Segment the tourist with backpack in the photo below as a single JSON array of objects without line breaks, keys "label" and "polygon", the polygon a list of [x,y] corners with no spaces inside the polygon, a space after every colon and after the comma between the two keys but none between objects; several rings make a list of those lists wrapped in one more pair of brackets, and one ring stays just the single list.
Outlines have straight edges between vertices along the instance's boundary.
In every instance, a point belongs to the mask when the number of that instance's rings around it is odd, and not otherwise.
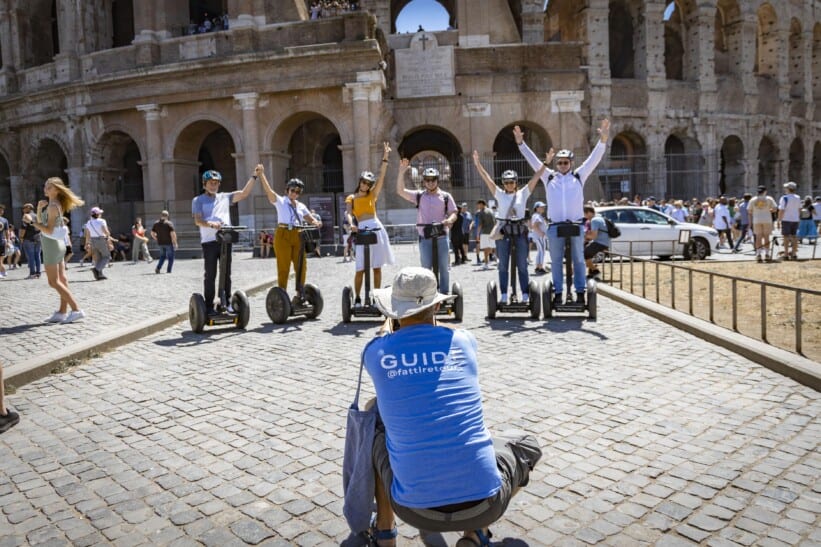
[{"label": "tourist with backpack", "polygon": [[[573,168],[574,155],[572,151],[564,149],[554,155],[557,170],[546,169],[541,177],[546,189],[548,212],[547,216],[550,220],[548,235],[552,279],[554,292],[553,299],[556,304],[561,304],[564,280],[562,269],[564,250],[564,238],[559,236],[559,225],[572,227],[576,234],[569,236],[573,269],[573,282],[576,293],[576,302],[583,304],[585,300],[586,282],[583,240],[579,224],[584,221],[584,199],[583,188],[585,183],[605,154],[609,134],[610,122],[605,118],[598,129],[599,140],[588,157],[577,169]],[[521,153],[535,171],[541,167],[542,162],[524,141],[524,135],[519,126],[515,126],[513,131],[515,140]]]},{"label": "tourist with backpack", "polygon": [[[594,207],[590,206],[584,206],[583,210],[587,228],[584,237],[585,241],[584,256],[587,269],[587,279],[596,278],[601,273],[594,264],[593,260],[596,255],[609,249],[611,241],[611,237],[608,224],[612,223],[596,213]],[[613,228],[618,231],[618,228],[613,224]]]}]

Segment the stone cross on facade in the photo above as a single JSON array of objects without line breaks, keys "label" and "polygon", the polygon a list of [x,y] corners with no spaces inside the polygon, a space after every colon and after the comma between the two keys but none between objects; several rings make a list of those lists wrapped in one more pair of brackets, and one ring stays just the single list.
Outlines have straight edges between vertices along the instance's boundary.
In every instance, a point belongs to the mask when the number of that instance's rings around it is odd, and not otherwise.
[{"label": "stone cross on facade", "polygon": [[430,40],[430,39],[427,35],[423,33],[419,40],[422,44],[422,46],[423,52],[426,48],[426,42]]}]

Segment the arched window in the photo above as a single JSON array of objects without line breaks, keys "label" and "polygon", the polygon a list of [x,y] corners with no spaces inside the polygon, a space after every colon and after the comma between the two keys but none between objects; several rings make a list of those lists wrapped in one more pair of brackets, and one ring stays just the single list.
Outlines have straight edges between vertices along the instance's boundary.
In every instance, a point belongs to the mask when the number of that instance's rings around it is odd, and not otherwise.
[{"label": "arched window", "polygon": [[636,78],[635,58],[634,29],[633,18],[628,5],[622,0],[615,0],[609,4],[609,49],[611,78]]},{"label": "arched window", "polygon": [[765,3],[758,9],[758,23],[756,47],[756,61],[754,72],[760,76],[775,77],[777,72],[777,57],[779,48],[777,30],[777,17],[775,11],[771,5]]}]

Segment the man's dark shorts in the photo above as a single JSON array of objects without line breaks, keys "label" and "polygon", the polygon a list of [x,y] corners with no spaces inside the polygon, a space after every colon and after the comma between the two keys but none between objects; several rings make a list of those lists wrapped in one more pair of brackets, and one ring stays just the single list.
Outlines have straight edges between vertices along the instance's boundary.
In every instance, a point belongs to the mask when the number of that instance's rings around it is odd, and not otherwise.
[{"label": "man's dark shorts", "polygon": [[535,438],[529,435],[493,440],[497,463],[503,484],[497,493],[487,499],[430,509],[407,508],[394,501],[390,493],[393,476],[386,444],[384,425],[379,421],[376,429],[373,447],[373,464],[383,484],[395,514],[403,521],[419,529],[436,532],[472,530],[488,527],[504,514],[513,495],[518,488],[526,485],[529,480],[529,473],[541,457],[542,453]]},{"label": "man's dark shorts", "polygon": [[781,230],[782,236],[792,236],[797,235],[798,227],[800,222],[782,221],[781,224]]},{"label": "man's dark shorts", "polygon": [[597,253],[608,250],[608,247],[597,242],[592,241],[586,245],[584,249],[584,259],[592,259]]}]

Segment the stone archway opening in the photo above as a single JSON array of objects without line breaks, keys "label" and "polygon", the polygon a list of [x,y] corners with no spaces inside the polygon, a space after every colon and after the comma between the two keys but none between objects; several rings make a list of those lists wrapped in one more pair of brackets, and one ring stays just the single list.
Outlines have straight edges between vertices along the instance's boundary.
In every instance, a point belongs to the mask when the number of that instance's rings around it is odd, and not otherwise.
[{"label": "stone archway opening", "polygon": [[111,20],[112,30],[112,46],[115,48],[130,45],[134,39],[135,35],[134,26],[134,13],[133,0],[112,0]]},{"label": "stone archway opening", "polygon": [[678,6],[676,2],[670,2],[664,14],[664,59],[666,78],[669,80],[684,80],[684,55],[685,57],[684,37],[686,30],[682,14],[682,9]]},{"label": "stone archway opening", "polygon": [[465,185],[465,171],[463,163],[463,152],[459,143],[455,137],[444,129],[439,127],[421,127],[408,132],[402,139],[398,147],[398,151],[401,157],[410,159],[412,169],[411,173],[414,184],[421,184],[421,175],[423,170],[430,167],[438,169],[440,174],[440,183],[445,190],[448,186],[460,187]]},{"label": "stone archway opening", "polygon": [[[391,33],[395,34],[399,32],[416,32],[421,23],[411,19],[418,9],[424,9],[429,13],[431,12],[438,13],[444,24],[439,28],[424,28],[425,31],[433,31],[457,28],[457,19],[456,0],[391,0],[390,4],[391,22]],[[405,10],[410,4],[414,4],[413,9]],[[444,12],[439,14],[443,8]]]},{"label": "stone archway opening", "polygon": [[52,62],[54,57],[60,53],[57,17],[57,0],[32,0],[26,3],[21,3],[18,7],[20,13],[17,15],[19,40],[20,40],[21,68],[28,68],[38,66]]},{"label": "stone archway opening", "polygon": [[627,79],[636,77],[635,54],[635,33],[633,17],[629,5],[623,0],[614,0],[609,3],[609,57],[611,78],[623,78]]},{"label": "stone archway opening", "polygon": [[339,132],[333,123],[323,116],[313,113],[303,113],[291,118],[285,125],[291,128],[284,131],[289,134],[285,148],[289,157],[284,182],[291,178],[299,178],[306,186],[306,193],[337,192],[344,191],[343,161],[341,148],[342,144]]},{"label": "stone archway opening", "polygon": [[719,0],[716,9],[714,35],[714,71],[717,76],[734,75],[740,75],[741,71],[740,63],[742,46],[742,34],[741,13],[737,0]]},{"label": "stone archway opening", "polygon": [[108,197],[105,201],[128,202],[142,202],[144,198],[142,159],[139,149],[133,138],[121,131],[114,131],[104,134],[99,144],[101,156],[99,171],[99,184],[98,191],[101,199]]},{"label": "stone archway opening", "polygon": [[618,134],[613,138],[610,148],[610,154],[604,160],[597,171],[605,198],[612,200],[652,191],[648,184],[648,161],[646,143],[643,137],[634,131],[628,130]]},{"label": "stone archway opening", "polygon": [[497,182],[504,171],[510,169],[516,171],[520,184],[524,184],[532,178],[533,172],[529,165],[518,150],[513,134],[513,127],[519,125],[525,135],[525,141],[539,158],[544,158],[545,153],[553,146],[552,138],[541,126],[525,121],[520,121],[505,126],[497,135],[493,144],[493,168],[490,172]]},{"label": "stone archway opening", "polygon": [[566,42],[581,41],[585,39],[581,34],[583,23],[577,0],[548,0],[544,18],[544,42]]},{"label": "stone archway opening", "polygon": [[665,198],[689,199],[687,197],[700,195],[702,191],[703,168],[704,164],[701,147],[697,140],[685,135],[675,134],[669,136],[665,144],[666,183]]},{"label": "stone archway opening", "polygon": [[[189,200],[202,192],[201,175],[207,170],[218,170],[222,176],[220,191],[225,192],[235,191],[237,186],[236,163],[235,159],[236,149],[232,136],[222,125],[210,120],[200,120],[190,124],[180,133],[174,148],[174,172],[173,177],[176,200]],[[236,206],[232,206],[232,221],[237,222],[234,216]]]},{"label": "stone archway opening", "polygon": [[805,155],[803,141],[797,136],[792,142],[789,149],[788,180],[796,182],[798,185],[798,192],[800,193],[804,185]]},{"label": "stone archway opening", "polygon": [[758,21],[755,62],[754,71],[758,76],[763,76],[771,78],[775,78],[777,74],[778,55],[779,45],[777,23],[777,16],[773,7],[770,4],[766,3],[759,8],[757,13]]},{"label": "stone archway opening", "polygon": [[736,196],[741,195],[747,190],[745,182],[746,180],[746,172],[744,164],[744,144],[738,136],[732,135],[725,138],[722,144],[720,155],[719,194]]},{"label": "stone archway opening", "polygon": [[69,186],[71,182],[67,175],[68,163],[67,156],[61,146],[52,139],[46,138],[41,141],[37,147],[30,169],[31,176],[26,181],[22,191],[23,202],[29,202],[36,204],[37,200],[42,199],[42,186],[46,179],[56,176],[61,178]]},{"label": "stone archway opening", "polygon": [[777,194],[781,189],[777,187],[776,183],[778,171],[778,150],[771,138],[764,136],[761,140],[758,150],[758,184],[766,187],[770,193]]},{"label": "stone archway opening", "polygon": [[817,141],[814,145],[813,151],[812,168],[812,177],[811,190],[815,197],[816,196],[821,195],[821,141]]}]

